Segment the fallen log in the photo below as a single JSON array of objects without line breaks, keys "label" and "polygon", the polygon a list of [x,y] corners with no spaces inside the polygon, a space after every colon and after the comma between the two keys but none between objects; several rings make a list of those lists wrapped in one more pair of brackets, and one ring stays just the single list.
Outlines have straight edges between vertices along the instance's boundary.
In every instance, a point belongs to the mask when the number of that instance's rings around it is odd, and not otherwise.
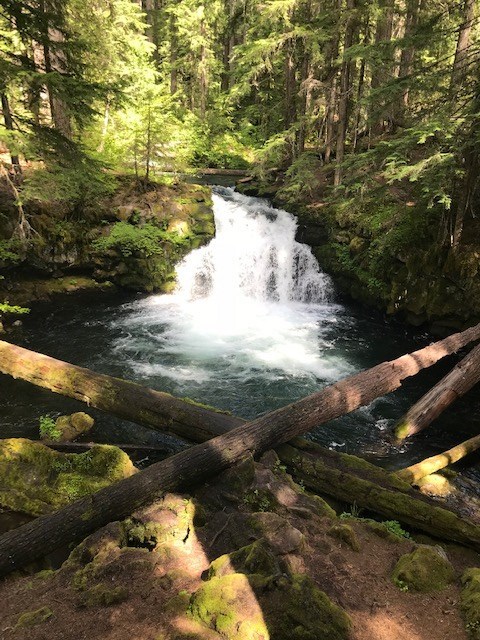
[{"label": "fallen log", "polygon": [[418,401],[395,426],[395,435],[398,441],[415,434],[429,426],[439,415],[459,397],[463,395],[473,387],[480,379],[480,345],[478,345],[464,358],[437,384]]},{"label": "fallen log", "polygon": [[444,468],[460,460],[470,454],[480,449],[480,435],[477,435],[458,445],[440,454],[427,458],[420,462],[400,470],[396,471],[397,476],[409,483],[414,484],[424,477]]},{"label": "fallen log", "polygon": [[138,384],[91,371],[29,350],[7,342],[0,341],[0,372],[85,403],[90,407],[97,408],[120,418],[176,435],[184,439],[197,442],[205,441],[214,436],[225,433],[233,427],[243,423],[243,420],[222,412],[212,410],[194,402],[177,398],[167,393],[153,390]]},{"label": "fallen log", "polygon": [[307,488],[382,515],[389,519],[394,519],[441,539],[452,540],[480,551],[480,527],[461,515],[441,507],[433,500],[421,494],[397,476],[354,456],[333,452],[300,438],[297,438],[290,443],[277,448],[277,454],[297,480],[302,480]]},{"label": "fallen log", "polygon": [[[242,419],[184,399],[180,399],[163,392],[156,391],[128,381],[102,374],[43,355],[4,341],[0,341],[0,372],[75,399],[124,419],[173,434],[192,442],[203,442],[244,423]],[[419,371],[434,364],[443,357],[452,354],[473,341],[480,339],[480,324],[430,345],[418,351],[379,365],[317,393],[304,400],[302,421],[306,413],[311,413],[311,419],[306,430],[369,403],[374,399],[398,388],[403,378],[414,375]],[[368,377],[370,393],[363,396],[363,381]],[[354,390],[349,387],[351,379],[355,381]],[[376,383],[377,377],[379,382],[377,390]]]},{"label": "fallen log", "polygon": [[[0,575],[6,574],[27,564],[57,548],[84,538],[88,534],[111,521],[124,518],[146,503],[152,502],[168,491],[184,491],[251,455],[255,455],[275,446],[282,444],[322,423],[368,404],[374,399],[401,386],[403,380],[471,341],[479,338],[480,324],[473,328],[445,339],[415,352],[344,379],[319,392],[238,427],[205,443],[200,444],[153,465],[143,471],[73,503],[52,514],[43,516],[0,537]],[[480,529],[471,523],[466,524],[452,512],[445,512],[451,521],[450,531],[442,534],[480,550]],[[432,520],[438,516],[437,507],[433,507],[428,516],[421,512],[419,528],[429,516]]]}]

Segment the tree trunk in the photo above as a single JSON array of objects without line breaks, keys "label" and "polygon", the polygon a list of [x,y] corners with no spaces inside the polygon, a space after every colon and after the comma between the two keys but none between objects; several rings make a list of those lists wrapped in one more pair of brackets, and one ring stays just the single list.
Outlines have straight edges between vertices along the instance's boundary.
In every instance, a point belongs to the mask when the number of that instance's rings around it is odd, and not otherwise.
[{"label": "tree trunk", "polygon": [[395,436],[400,440],[415,434],[429,426],[437,417],[459,397],[463,395],[473,387],[480,379],[480,345],[477,345],[454,369],[420,399],[395,426]]},{"label": "tree trunk", "polygon": [[152,390],[137,384],[90,371],[22,348],[0,340],[0,371],[4,373],[69,397],[85,402],[89,406],[108,412],[122,419],[129,420],[195,442],[202,442],[226,432],[233,427],[243,423],[241,419],[205,408],[192,402],[178,399],[166,393]]},{"label": "tree trunk", "polygon": [[414,484],[426,476],[451,465],[473,452],[477,451],[480,447],[480,435],[477,435],[458,445],[440,454],[427,458],[420,462],[395,472],[402,479],[411,484]]},{"label": "tree trunk", "polygon": [[[14,131],[13,119],[11,112],[8,98],[6,93],[2,92],[1,91],[0,95],[5,127],[8,131]],[[11,157],[11,161],[13,170],[15,177],[20,179],[22,175],[22,171],[18,154],[13,153],[10,157]]]},{"label": "tree trunk", "polygon": [[294,57],[293,43],[290,39],[286,44],[285,50],[284,73],[285,98],[284,107],[284,128],[289,129],[296,119],[296,67]]},{"label": "tree trunk", "polygon": [[475,0],[465,0],[463,10],[463,21],[459,29],[455,57],[452,72],[450,89],[453,98],[457,95],[459,86],[461,85],[465,78],[466,71],[468,67],[468,51],[470,44],[470,37],[475,14]]},{"label": "tree trunk", "polygon": [[[403,380],[474,339],[480,338],[480,325],[407,355],[347,378],[313,395],[240,426],[205,443],[200,444],[153,465],[145,470],[75,502],[68,506],[4,534],[0,539],[0,575],[8,573],[30,563],[54,549],[78,540],[111,521],[124,518],[143,505],[153,501],[168,491],[184,491],[251,455],[256,455],[274,446],[280,445],[326,421],[370,403],[374,399],[401,386]],[[403,521],[430,532],[471,546],[480,551],[480,528],[437,507],[419,507],[420,500],[407,504],[403,491],[395,507],[391,506],[394,490],[373,491],[376,485],[371,482],[366,483],[353,476],[353,486],[346,496],[355,500],[359,497],[381,513],[386,509]],[[345,474],[336,475],[330,469],[323,482],[331,486],[328,492],[347,490],[343,488]],[[0,361],[4,368],[5,354],[12,345],[0,342]]]},{"label": "tree trunk", "polygon": [[[405,27],[404,36],[407,42],[403,48],[401,54],[399,73],[399,79],[405,78],[411,74],[415,53],[415,46],[407,41],[414,34],[418,23],[418,19],[420,11],[420,4],[421,0],[407,0],[407,12],[405,22]],[[402,90],[401,98],[398,112],[402,115],[408,106],[409,98],[409,86],[405,86]]]},{"label": "tree trunk", "polygon": [[[328,53],[329,63],[329,69],[327,81],[328,85],[326,100],[325,129],[325,163],[330,163],[334,140],[336,139],[335,133],[337,102],[338,68],[337,61],[340,43],[340,35],[338,27],[334,27],[332,40],[331,40]],[[343,7],[342,0],[336,0],[336,6],[334,10],[337,24],[339,23]]]},{"label": "tree trunk", "polygon": [[395,475],[365,461],[348,455],[330,451],[303,439],[297,438],[292,442],[276,449],[281,460],[297,481],[301,480],[307,488],[319,493],[325,494],[348,504],[352,504],[406,524],[437,538],[455,541],[480,551],[480,527],[452,510],[443,509],[433,500],[419,493]]},{"label": "tree trunk", "polygon": [[347,12],[349,13],[345,29],[344,48],[343,54],[344,58],[342,64],[340,78],[340,90],[338,110],[338,126],[336,146],[336,162],[334,178],[334,186],[340,186],[342,179],[342,171],[341,164],[344,158],[347,129],[348,127],[348,106],[350,90],[350,81],[352,66],[352,61],[345,59],[345,54],[352,45],[356,24],[356,20],[353,14],[356,7],[356,0],[347,0]]},{"label": "tree trunk", "polygon": [[169,33],[170,55],[170,94],[173,95],[177,92],[178,86],[177,52],[178,46],[178,39],[176,17],[173,11],[170,15],[169,24]]},{"label": "tree trunk", "polygon": [[[66,59],[61,45],[64,41],[64,36],[62,32],[48,24],[47,13],[54,15],[58,9],[55,2],[42,0],[40,7],[44,17],[43,50],[44,57],[45,71],[48,75],[57,72],[61,75],[66,72]],[[55,89],[48,85],[48,91],[51,115],[52,120],[56,130],[66,137],[72,139],[72,134],[71,121],[68,106]]]},{"label": "tree trunk", "polygon": [[[38,440],[31,440],[33,442],[44,445],[51,449],[62,452],[71,453],[83,453],[103,443],[91,442],[86,443],[84,442],[65,442],[61,443]],[[147,445],[125,444],[118,444],[116,443],[113,445],[129,454],[135,453],[139,453],[143,455],[156,454],[163,454],[166,456],[172,454],[172,449],[164,445]],[[111,446],[113,443],[104,443]]]},{"label": "tree trunk", "polygon": [[[379,0],[379,7],[380,11],[376,26],[375,43],[377,47],[381,50],[382,45],[391,41],[393,28],[394,0]],[[389,60],[383,59],[380,64],[372,69],[372,75],[371,86],[372,90],[379,89],[385,86],[391,78],[392,74],[392,64]],[[387,105],[382,97],[381,101],[375,100],[376,104],[372,114],[372,133],[376,135],[381,134],[384,130],[385,121],[388,117],[387,110]],[[380,107],[378,106],[380,101]]]}]

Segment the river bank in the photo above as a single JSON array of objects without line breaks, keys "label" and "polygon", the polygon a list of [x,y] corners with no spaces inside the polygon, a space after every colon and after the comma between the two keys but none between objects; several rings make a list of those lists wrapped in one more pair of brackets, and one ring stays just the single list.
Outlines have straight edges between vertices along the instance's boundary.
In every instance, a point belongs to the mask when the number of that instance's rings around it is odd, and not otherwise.
[{"label": "river bank", "polygon": [[302,180],[301,176],[290,177],[281,173],[270,175],[268,179],[242,180],[236,186],[242,193],[270,198],[275,205],[294,212],[299,218],[298,238],[311,246],[321,266],[334,277],[337,286],[347,295],[369,307],[374,307],[415,327],[426,327],[433,333],[442,335],[478,322],[480,318],[480,295],[478,221],[474,218],[468,220],[459,246],[453,249],[440,233],[444,227],[442,207],[428,206],[411,182],[392,189],[383,184],[354,195],[347,189],[338,193],[332,193],[329,173],[318,160],[314,171]]}]

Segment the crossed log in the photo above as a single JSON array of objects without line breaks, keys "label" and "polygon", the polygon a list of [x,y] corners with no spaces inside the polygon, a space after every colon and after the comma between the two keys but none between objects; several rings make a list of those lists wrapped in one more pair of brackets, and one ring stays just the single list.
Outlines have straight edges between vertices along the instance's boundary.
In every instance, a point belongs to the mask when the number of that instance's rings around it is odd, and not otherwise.
[{"label": "crossed log", "polygon": [[[91,372],[5,342],[0,342],[0,371],[81,400],[122,417],[168,431],[195,441],[214,437],[151,466],[143,471],[7,533],[0,537],[0,576],[28,564],[56,548],[78,540],[111,521],[124,518],[143,505],[153,501],[168,491],[184,491],[251,455],[256,455],[270,448],[283,444],[323,423],[368,404],[376,398],[400,387],[403,380],[480,338],[480,324],[419,350],[344,379],[318,392],[248,423],[134,384]],[[389,498],[400,490],[403,501],[413,501],[409,523],[430,533],[434,533],[436,520],[443,514],[442,536],[480,549],[480,527],[451,512],[413,496],[405,482],[401,490],[398,479],[386,482],[375,501],[380,514],[383,504],[388,511]],[[326,473],[321,490],[334,496],[339,487]],[[369,489],[355,490],[358,474],[353,470],[344,474],[353,478],[353,500],[356,494],[368,496]],[[371,487],[378,488],[378,483],[367,480]],[[217,429],[225,430],[219,435]]]}]

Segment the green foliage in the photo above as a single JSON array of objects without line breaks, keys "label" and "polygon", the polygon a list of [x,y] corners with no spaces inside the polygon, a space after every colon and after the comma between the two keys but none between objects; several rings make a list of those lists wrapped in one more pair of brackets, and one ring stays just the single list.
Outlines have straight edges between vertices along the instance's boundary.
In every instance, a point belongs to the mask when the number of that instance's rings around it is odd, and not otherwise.
[{"label": "green foliage", "polygon": [[44,415],[39,417],[39,430],[40,438],[43,439],[57,441],[61,438],[61,432],[56,426],[55,420],[51,416],[47,415]]},{"label": "green foliage", "polygon": [[21,247],[19,241],[15,239],[9,239],[7,240],[0,240],[0,262],[8,266],[15,265],[21,261],[21,257],[19,251]]},{"label": "green foliage", "polygon": [[287,201],[297,201],[311,198],[319,186],[319,173],[321,166],[321,162],[317,154],[313,152],[305,152],[295,159],[286,172],[284,185],[279,191],[279,196]]},{"label": "green foliage", "polygon": [[410,534],[404,530],[398,521],[392,520],[394,521],[382,521],[381,525],[384,525],[389,532],[399,537],[402,537],[407,539],[411,538]]},{"label": "green foliage", "polygon": [[187,241],[188,236],[182,236],[177,233],[165,231],[155,225],[148,223],[141,226],[137,226],[124,222],[118,222],[113,226],[109,235],[101,237],[94,241],[93,248],[98,252],[102,252],[114,249],[119,252],[122,256],[127,257],[138,254],[148,258],[163,253],[163,243],[166,241],[176,244],[181,244]]},{"label": "green foliage", "polygon": [[16,305],[11,305],[7,302],[3,302],[5,303],[0,303],[0,314],[20,315],[24,315],[30,313],[30,308],[23,307]]}]

